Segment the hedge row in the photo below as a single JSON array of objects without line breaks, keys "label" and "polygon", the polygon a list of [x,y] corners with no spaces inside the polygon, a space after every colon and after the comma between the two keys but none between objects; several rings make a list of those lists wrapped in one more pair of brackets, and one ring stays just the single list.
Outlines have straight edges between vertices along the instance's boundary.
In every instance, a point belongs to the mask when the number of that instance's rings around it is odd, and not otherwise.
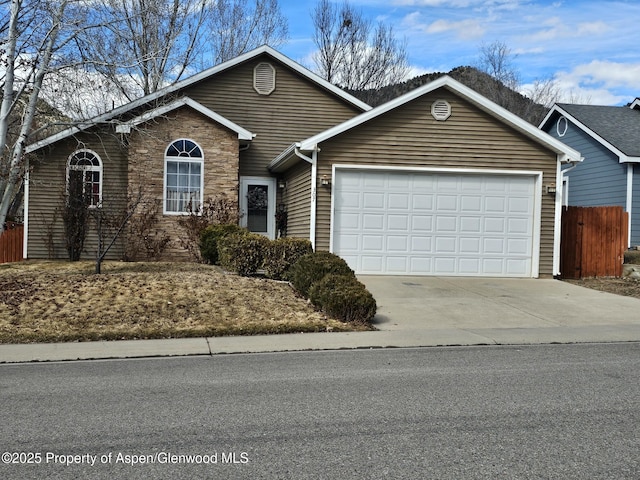
[{"label": "hedge row", "polygon": [[268,278],[280,280],[289,280],[295,289],[318,309],[327,315],[347,322],[370,322],[375,315],[377,306],[374,298],[362,283],[358,281],[353,271],[343,259],[329,252],[313,252],[311,244],[308,240],[292,238],[282,238],[272,241],[262,235],[252,233],[236,225],[215,225],[205,229],[200,238],[200,248],[203,259],[209,263],[220,265],[227,270],[235,272],[243,276],[254,275],[261,269]]},{"label": "hedge row", "polygon": [[303,255],[312,251],[311,243],[307,240],[294,238],[282,238],[275,240],[270,240],[262,235],[251,233],[247,230],[236,225],[216,225],[205,228],[200,239],[200,247],[202,256],[205,261],[212,264],[220,265],[224,268],[244,276],[255,274],[259,270],[263,270],[268,278],[280,280],[285,279],[286,273],[293,263]]},{"label": "hedge row", "polygon": [[329,252],[316,252],[302,256],[291,268],[288,275],[295,289],[301,294],[310,300],[313,305],[329,316],[348,322],[370,322],[376,314],[377,307],[375,299],[362,283],[358,281],[353,271],[343,259]]}]

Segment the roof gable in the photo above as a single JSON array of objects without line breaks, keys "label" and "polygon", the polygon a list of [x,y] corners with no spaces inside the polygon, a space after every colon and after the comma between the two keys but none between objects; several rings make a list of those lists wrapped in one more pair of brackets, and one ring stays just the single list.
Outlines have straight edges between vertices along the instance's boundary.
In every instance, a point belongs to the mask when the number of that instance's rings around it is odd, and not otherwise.
[{"label": "roof gable", "polygon": [[203,115],[237,133],[239,140],[247,141],[251,141],[255,135],[231,121],[227,119],[188,97],[184,97],[169,103],[148,111],[141,115],[121,124],[117,125],[116,132],[121,133],[128,133],[131,127],[134,127],[142,123],[147,122],[184,106],[190,107]]},{"label": "roof gable", "polygon": [[179,95],[181,91],[200,82],[207,80],[222,72],[227,71],[239,65],[258,57],[266,55],[281,63],[304,78],[348,104],[353,106],[362,111],[371,110],[370,106],[328,82],[312,72],[270,47],[265,45],[223,63],[210,68],[177,83],[159,90],[153,93],[116,108],[104,114],[97,116],[92,119],[79,123],[63,131],[28,146],[27,153],[32,152],[82,131],[102,123],[120,123],[115,120],[147,105],[159,104],[163,97]]},{"label": "roof gable", "polygon": [[[473,104],[482,110],[540,144],[561,155],[564,161],[580,161],[580,156],[578,152],[559,141],[469,88],[448,76],[443,76],[408,93],[314,136],[300,142],[296,147],[301,151],[312,151],[317,148],[318,144],[367,122],[417,98],[440,88],[445,88]],[[272,162],[271,168],[277,168],[277,161],[284,161],[282,155]]]},{"label": "roof gable", "polygon": [[620,157],[622,162],[635,161],[640,161],[640,110],[632,107],[583,105],[569,104],[556,104],[542,122],[540,128],[549,127],[550,123],[560,116],[565,117],[599,143]]}]

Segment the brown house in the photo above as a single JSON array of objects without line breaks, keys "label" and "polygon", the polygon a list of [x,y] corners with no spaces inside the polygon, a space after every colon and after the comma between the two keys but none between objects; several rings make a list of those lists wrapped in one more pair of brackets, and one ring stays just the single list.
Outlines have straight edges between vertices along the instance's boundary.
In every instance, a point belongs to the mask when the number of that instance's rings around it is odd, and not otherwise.
[{"label": "brown house", "polygon": [[[28,150],[40,156],[28,180],[26,257],[65,256],[62,226],[56,215],[69,173],[81,169],[96,204],[125,204],[127,189],[141,184],[162,206],[160,226],[174,238],[180,234],[174,223],[189,205],[223,193],[238,203],[244,226],[274,239],[276,206],[288,210],[288,235],[310,239],[316,249],[330,250],[344,257],[356,272],[366,274],[463,275],[534,277],[559,273],[560,195],[556,195],[561,163],[580,161],[580,154],[452,79],[445,76],[373,110],[270,48],[263,47],[86,124],[32,145]],[[123,256],[127,242],[126,236],[111,256]],[[167,252],[172,258],[185,254],[177,247]],[[95,248],[89,240],[86,251]]]}]

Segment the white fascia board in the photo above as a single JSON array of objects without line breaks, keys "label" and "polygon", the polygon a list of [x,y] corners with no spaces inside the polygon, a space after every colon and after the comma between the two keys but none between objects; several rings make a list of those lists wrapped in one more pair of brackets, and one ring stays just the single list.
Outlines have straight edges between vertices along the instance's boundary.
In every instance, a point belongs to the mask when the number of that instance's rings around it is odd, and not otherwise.
[{"label": "white fascia board", "polygon": [[573,116],[568,112],[557,105],[555,105],[541,124],[541,128],[543,126],[553,113],[558,113],[567,118],[577,127],[589,136],[606,148],[619,157],[619,163],[633,163],[640,162],[640,157],[630,157],[628,156],[612,144],[596,133]]},{"label": "white fascia board", "polygon": [[269,163],[267,167],[269,171],[276,172],[280,172],[286,170],[289,165],[293,163],[292,160],[297,158],[295,154],[295,149],[299,148],[299,144],[293,143],[282,152]]},{"label": "white fascia board", "polygon": [[318,144],[387,112],[392,110],[434,90],[444,87],[474,104],[491,115],[508,124],[517,130],[545,146],[569,161],[581,161],[580,153],[515,115],[450,77],[446,75],[360,115],[305,140],[301,142],[300,150],[311,151],[317,148]]},{"label": "white fascia board", "polygon": [[231,121],[202,105],[189,97],[184,97],[165,105],[160,106],[141,115],[123,125],[128,125],[135,126],[153,119],[184,106],[188,106],[214,121],[224,126],[238,134],[238,139],[250,141],[255,137],[255,135]]}]

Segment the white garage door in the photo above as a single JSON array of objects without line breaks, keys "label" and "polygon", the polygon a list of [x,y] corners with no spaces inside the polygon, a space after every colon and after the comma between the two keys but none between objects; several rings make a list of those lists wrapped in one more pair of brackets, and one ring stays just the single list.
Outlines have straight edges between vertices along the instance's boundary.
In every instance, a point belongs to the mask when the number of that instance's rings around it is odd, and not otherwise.
[{"label": "white garage door", "polygon": [[345,259],[357,273],[372,274],[490,276],[530,277],[532,273],[535,177],[518,175],[497,175],[341,170],[337,169],[334,181],[334,208],[332,250]]}]

